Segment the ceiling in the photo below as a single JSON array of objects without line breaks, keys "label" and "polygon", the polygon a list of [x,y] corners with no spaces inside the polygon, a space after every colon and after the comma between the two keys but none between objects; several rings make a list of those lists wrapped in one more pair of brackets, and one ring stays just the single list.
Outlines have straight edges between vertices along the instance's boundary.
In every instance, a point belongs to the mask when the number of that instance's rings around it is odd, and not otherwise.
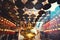
[{"label": "ceiling", "polygon": [[[41,18],[41,15],[47,13],[43,10],[46,10],[50,8],[52,3],[56,2],[56,0],[53,1],[51,0],[46,1],[48,0],[25,0],[27,1],[21,0],[14,0],[16,1],[12,0],[14,1],[10,0],[2,0],[4,1],[0,0],[0,16],[1,16],[14,23],[20,24],[18,23],[23,20],[24,22],[24,20],[28,22],[29,20],[29,16],[31,20],[32,23],[34,19],[36,19],[35,22],[39,19],[40,16]],[[57,3],[59,4],[58,0]],[[36,15],[37,13],[37,17]],[[36,13],[36,11],[37,11],[37,12]],[[35,14],[34,15],[34,13],[35,13]],[[33,14],[33,15],[32,16],[32,14]],[[37,18],[34,18],[35,17]]]}]

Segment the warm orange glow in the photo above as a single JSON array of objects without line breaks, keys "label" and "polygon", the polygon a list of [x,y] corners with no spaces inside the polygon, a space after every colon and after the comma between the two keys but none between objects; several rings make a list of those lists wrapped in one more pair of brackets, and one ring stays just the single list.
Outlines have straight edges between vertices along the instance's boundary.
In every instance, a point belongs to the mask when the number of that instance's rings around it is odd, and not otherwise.
[{"label": "warm orange glow", "polygon": [[36,36],[34,34],[30,33],[29,32],[26,36],[29,38],[33,38],[31,37]]},{"label": "warm orange glow", "polygon": [[1,21],[0,19],[0,24],[4,25],[5,26],[15,28],[17,26],[15,24],[8,20],[2,17],[0,17]]},{"label": "warm orange glow", "polygon": [[1,29],[0,27],[0,32],[3,32],[4,31],[6,35],[7,34],[14,34],[16,32],[14,30],[4,29],[5,30]]}]

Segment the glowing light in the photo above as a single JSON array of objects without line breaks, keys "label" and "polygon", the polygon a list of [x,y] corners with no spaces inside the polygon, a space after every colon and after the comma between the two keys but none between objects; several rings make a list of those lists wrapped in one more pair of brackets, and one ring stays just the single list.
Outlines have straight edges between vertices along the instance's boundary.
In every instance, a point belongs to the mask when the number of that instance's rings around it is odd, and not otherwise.
[{"label": "glowing light", "polygon": [[0,31],[2,31],[4,30],[0,28]]},{"label": "glowing light", "polygon": [[60,30],[60,28],[57,29]]},{"label": "glowing light", "polygon": [[31,38],[35,36],[34,34],[30,33],[29,32],[26,36],[29,38]]},{"label": "glowing light", "polygon": [[7,21],[8,21],[8,20],[7,19]]},{"label": "glowing light", "polygon": [[19,18],[19,16],[16,17]]},{"label": "glowing light", "polygon": [[17,15],[19,15],[19,13],[14,13]]},{"label": "glowing light", "polygon": [[37,34],[37,30],[35,29],[31,29],[31,32]]},{"label": "glowing light", "polygon": [[34,0],[33,3],[35,4],[39,1],[36,0]]},{"label": "glowing light", "polygon": [[16,32],[14,30],[5,29],[4,31],[5,31]]},{"label": "glowing light", "polygon": [[26,10],[24,14],[32,15],[33,14],[36,16],[40,15],[37,13],[41,10],[37,10],[34,8],[32,9],[28,9],[27,12]]},{"label": "glowing light", "polygon": [[5,18],[4,20],[6,20]]},{"label": "glowing light", "polygon": [[3,21],[2,19],[1,21]]},{"label": "glowing light", "polygon": [[60,28],[56,28],[54,29],[46,30],[43,32],[52,32],[50,31],[60,30]]}]

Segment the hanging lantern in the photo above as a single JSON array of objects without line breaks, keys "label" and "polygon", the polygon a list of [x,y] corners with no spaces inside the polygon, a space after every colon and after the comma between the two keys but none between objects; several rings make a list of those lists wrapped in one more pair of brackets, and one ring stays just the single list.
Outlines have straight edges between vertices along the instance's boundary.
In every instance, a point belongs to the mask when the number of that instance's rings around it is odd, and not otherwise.
[{"label": "hanging lantern", "polygon": [[43,10],[42,10],[37,13],[40,15],[38,15],[36,20],[34,21],[38,21],[39,17],[43,16],[41,15],[47,13]]},{"label": "hanging lantern", "polygon": [[33,0],[28,0],[28,2],[31,2],[35,0]]},{"label": "hanging lantern", "polygon": [[49,3],[55,3],[57,1],[55,0],[48,0]]},{"label": "hanging lantern", "polygon": [[20,1],[22,0],[17,0],[16,2],[15,0],[15,4],[19,9],[23,9],[24,8],[24,4]]},{"label": "hanging lantern", "polygon": [[41,17],[43,13],[44,15],[46,12],[42,10],[37,13],[39,14],[38,17]]},{"label": "hanging lantern", "polygon": [[45,2],[47,0],[38,0],[39,3]]},{"label": "hanging lantern", "polygon": [[51,4],[47,4],[43,6],[43,9],[46,10],[50,8],[51,6]]},{"label": "hanging lantern", "polygon": [[40,9],[44,6],[43,5],[42,3],[36,3],[35,5],[35,9],[39,10]]},{"label": "hanging lantern", "polygon": [[35,6],[34,5],[32,2],[27,2],[25,5],[26,8],[31,9]]},{"label": "hanging lantern", "polygon": [[43,10],[42,10],[37,13],[40,15],[41,15],[45,13],[47,13]]}]

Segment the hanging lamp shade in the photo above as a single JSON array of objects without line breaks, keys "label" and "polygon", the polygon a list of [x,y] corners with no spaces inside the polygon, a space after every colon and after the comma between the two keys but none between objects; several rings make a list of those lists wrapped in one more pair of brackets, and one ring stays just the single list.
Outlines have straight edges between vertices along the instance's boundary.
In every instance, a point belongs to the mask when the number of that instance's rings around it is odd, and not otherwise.
[{"label": "hanging lamp shade", "polygon": [[43,9],[46,10],[50,8],[51,6],[51,4],[47,4],[43,6]]},{"label": "hanging lamp shade", "polygon": [[42,3],[36,3],[35,5],[35,9],[39,10],[40,9],[44,6],[43,5]]},{"label": "hanging lamp shade", "polygon": [[60,4],[60,0],[57,0],[57,3]]},{"label": "hanging lamp shade", "polygon": [[43,10],[42,10],[37,13],[40,15],[38,15],[36,20],[34,21],[38,21],[39,17],[43,16],[41,15],[47,13]]},{"label": "hanging lamp shade", "polygon": [[47,13],[43,10],[42,10],[38,12],[39,15],[37,16],[41,17],[43,13],[44,14]]},{"label": "hanging lamp shade", "polygon": [[47,0],[38,0],[39,3],[41,3]]},{"label": "hanging lamp shade", "polygon": [[27,2],[25,5],[26,8],[31,9],[35,6],[34,5],[32,2]]},{"label": "hanging lamp shade", "polygon": [[55,3],[57,1],[55,0],[48,0],[49,3]]},{"label": "hanging lamp shade", "polygon": [[42,10],[38,12],[38,14],[42,14],[47,13],[43,10]]},{"label": "hanging lamp shade", "polygon": [[15,0],[15,4],[19,9],[23,9],[24,8],[24,4],[20,1],[22,0],[17,0],[16,2]]},{"label": "hanging lamp shade", "polygon": [[31,2],[35,0],[33,0],[28,0],[28,2]]}]

